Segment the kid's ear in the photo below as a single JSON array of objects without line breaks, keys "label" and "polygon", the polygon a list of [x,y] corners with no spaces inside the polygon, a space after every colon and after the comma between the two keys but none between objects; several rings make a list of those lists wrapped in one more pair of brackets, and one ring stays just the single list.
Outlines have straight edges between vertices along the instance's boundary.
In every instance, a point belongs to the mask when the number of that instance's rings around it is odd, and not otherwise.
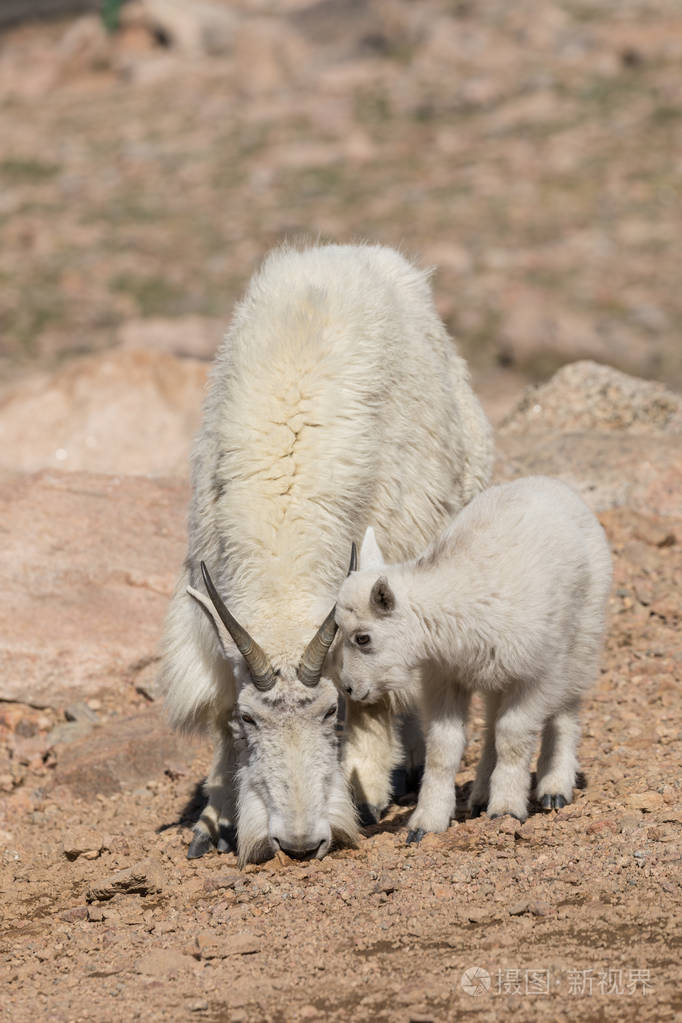
[{"label": "kid's ear", "polygon": [[370,605],[375,612],[380,615],[388,615],[395,609],[395,597],[386,577],[382,576],[378,578],[373,587],[370,596]]},{"label": "kid's ear", "polygon": [[386,564],[376,539],[374,529],[370,526],[366,531],[361,546],[359,558],[359,569],[362,570],[382,567]]}]

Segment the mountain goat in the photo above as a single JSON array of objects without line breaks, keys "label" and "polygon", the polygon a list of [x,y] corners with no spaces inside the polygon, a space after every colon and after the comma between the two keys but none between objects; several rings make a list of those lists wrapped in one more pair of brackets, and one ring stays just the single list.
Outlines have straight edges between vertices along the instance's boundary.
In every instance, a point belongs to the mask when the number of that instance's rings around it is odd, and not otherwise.
[{"label": "mountain goat", "polygon": [[417,806],[409,822],[408,841],[419,841],[426,831],[445,831],[455,810],[455,777],[465,745],[465,727],[471,692],[482,691],[486,702],[486,736],[471,795],[470,810],[477,816],[485,806],[490,817],[507,813],[525,820],[530,786],[530,760],[541,734],[536,794],[544,809],[560,808],[573,798],[581,696],[596,678],[611,577],[611,556],[603,528],[579,496],[564,483],[544,477],[532,477],[493,487],[475,497],[418,559],[387,567],[372,530],[368,529],[360,554],[360,569],[343,583],[338,597],[336,617],[342,633],[340,685],[352,700],[372,702],[388,695],[397,703],[418,701],[426,740],[426,762]]},{"label": "mountain goat", "polygon": [[188,552],[168,613],[162,651],[161,680],[171,721],[177,728],[212,731],[216,739],[215,759],[207,781],[208,802],[187,854],[200,857],[214,844],[222,851],[237,843],[241,863],[266,857],[278,848],[298,857],[323,856],[333,841],[354,842],[358,826],[350,793],[379,812],[390,799],[390,774],[401,753],[389,701],[348,711],[343,764],[340,760],[336,722],[337,693],[324,658],[336,630],[332,606],[347,568],[351,544],[372,520],[392,557],[410,557],[488,482],[492,461],[491,429],[470,387],[468,371],[434,310],[427,276],[394,251],[380,246],[328,246],[273,251],[251,282],[215,361],[193,457]]}]

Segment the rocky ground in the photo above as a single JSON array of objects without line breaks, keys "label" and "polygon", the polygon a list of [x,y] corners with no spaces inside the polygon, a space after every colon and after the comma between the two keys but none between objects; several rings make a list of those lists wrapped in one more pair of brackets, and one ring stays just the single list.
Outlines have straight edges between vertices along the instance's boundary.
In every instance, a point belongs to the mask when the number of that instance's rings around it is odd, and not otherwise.
[{"label": "rocky ground", "polygon": [[[338,850],[321,862],[298,864],[282,856],[239,873],[233,854],[185,860],[198,786],[209,764],[208,745],[169,734],[154,695],[155,641],[181,553],[187,485],[181,481],[48,470],[26,475],[5,472],[0,492],[6,541],[0,554],[3,699],[0,721],[2,952],[3,1013],[9,1020],[161,1019],[256,1020],[325,1019],[446,1020],[465,1010],[490,1021],[507,1012],[532,1020],[624,1018],[663,1021],[679,1013],[680,872],[680,590],[682,575],[682,400],[666,389],[586,362],[566,367],[545,386],[528,392],[499,432],[499,477],[543,469],[574,480],[598,508],[616,557],[611,622],[601,676],[586,706],[581,759],[584,773],[574,804],[550,816],[534,812],[527,822],[459,819],[444,836],[429,836],[417,847],[404,845],[409,796],[351,850]],[[475,714],[472,741],[456,783],[463,808],[476,759],[482,719]],[[637,461],[614,463],[613,452],[638,441]],[[518,448],[521,436],[530,437],[525,456]]]},{"label": "rocky ground", "polygon": [[[146,0],[126,6],[119,32],[107,36],[96,17],[18,28],[0,37],[0,373],[0,1020],[31,1020],[449,1020],[467,1012],[481,1019],[666,1021],[680,1014],[680,704],[682,539],[682,370],[679,230],[682,26],[678,3],[467,3],[340,0],[196,4]],[[581,785],[572,806],[525,822],[458,819],[447,834],[404,846],[411,794],[351,849],[308,864],[279,858],[239,873],[232,854],[187,861],[185,851],[210,755],[208,744],[170,734],[155,696],[156,650],[161,621],[183,553],[189,452],[207,367],[234,300],[265,250],[284,237],[303,234],[346,240],[360,236],[400,245],[439,267],[434,283],[440,310],[472,364],[477,386],[498,429],[498,478],[548,471],[574,483],[600,515],[615,553],[611,622],[601,675],[585,708]],[[481,717],[474,714],[471,743],[456,782],[462,809],[478,755]],[[671,389],[578,359],[586,357],[666,382]]]}]

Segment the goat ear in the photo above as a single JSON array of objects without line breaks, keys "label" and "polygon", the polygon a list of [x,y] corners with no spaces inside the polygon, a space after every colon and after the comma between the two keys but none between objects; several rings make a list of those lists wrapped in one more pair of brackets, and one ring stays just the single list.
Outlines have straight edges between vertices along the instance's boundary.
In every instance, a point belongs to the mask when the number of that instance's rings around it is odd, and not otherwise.
[{"label": "goat ear", "polygon": [[366,531],[361,546],[359,558],[359,570],[378,568],[385,566],[385,561],[376,539],[373,527],[369,526]]},{"label": "goat ear", "polygon": [[378,578],[373,587],[370,596],[370,602],[371,606],[376,613],[380,615],[386,615],[391,614],[395,607],[395,597],[386,577],[382,576]]},{"label": "goat ear", "polygon": [[212,602],[208,596],[188,585],[186,591],[200,606],[213,625],[218,638],[223,656],[227,659],[234,659],[235,649],[233,642],[218,614]]}]

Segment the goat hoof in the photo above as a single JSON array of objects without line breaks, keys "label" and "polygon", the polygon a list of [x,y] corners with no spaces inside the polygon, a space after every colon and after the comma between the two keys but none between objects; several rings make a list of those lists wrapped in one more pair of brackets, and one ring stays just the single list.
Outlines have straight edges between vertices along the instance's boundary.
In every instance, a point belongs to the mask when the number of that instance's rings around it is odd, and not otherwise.
[{"label": "goat hoof", "polygon": [[476,803],[471,806],[470,815],[471,819],[480,817],[486,809],[486,804]]},{"label": "goat hoof", "polygon": [[489,815],[489,819],[496,819],[500,818],[504,816],[509,816],[523,824],[527,817],[522,817],[515,814],[510,811],[506,811],[501,813],[494,813]]},{"label": "goat hoof", "polygon": [[236,836],[234,828],[221,825],[219,831],[219,835],[217,845],[217,851],[220,853],[226,853],[234,851],[236,848]]},{"label": "goat hoof", "polygon": [[419,843],[423,838],[426,833],[424,829],[418,828],[409,831],[407,836],[406,843],[407,844]]},{"label": "goat hoof", "polygon": [[382,814],[382,808],[376,805],[363,803],[358,806],[358,813],[361,826],[366,827],[378,823]]},{"label": "goat hoof", "polygon": [[189,846],[187,854],[188,859],[202,858],[214,846],[211,837],[205,831],[200,831],[195,833]]},{"label": "goat hoof", "polygon": [[560,794],[555,795],[545,794],[540,801],[541,808],[544,810],[561,809],[567,805],[567,800]]}]

